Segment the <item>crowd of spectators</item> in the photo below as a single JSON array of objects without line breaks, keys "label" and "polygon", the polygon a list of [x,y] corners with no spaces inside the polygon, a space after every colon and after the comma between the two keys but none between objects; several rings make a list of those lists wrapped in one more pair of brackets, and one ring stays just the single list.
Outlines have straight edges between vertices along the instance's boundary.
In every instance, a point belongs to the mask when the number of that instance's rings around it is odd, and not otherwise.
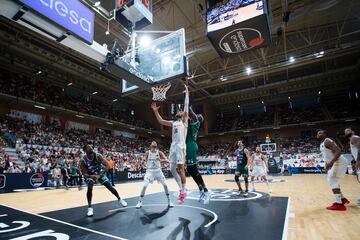
[{"label": "crowd of spectators", "polygon": [[[90,135],[87,131],[75,129],[65,129],[61,127],[56,123],[47,124],[43,123],[35,124],[22,119],[8,117],[0,117],[1,135],[10,143],[15,145],[20,161],[11,163],[11,167],[6,168],[6,172],[25,172],[48,171],[56,164],[63,166],[65,165],[70,168],[70,163],[75,163],[81,158],[82,154],[81,148],[85,144],[91,144],[107,158],[112,158],[114,162],[114,166],[115,170],[139,170],[144,168],[141,160],[144,153],[150,144],[151,139],[137,138],[127,138],[120,136],[114,136],[109,132],[103,131]],[[167,149],[163,145],[159,144],[163,151]]]},{"label": "crowd of spectators", "polygon": [[327,108],[328,108],[331,114],[334,119],[348,119],[358,117],[360,117],[360,105],[359,101],[350,101],[346,103],[335,103],[327,104]]},{"label": "crowd of spectators", "polygon": [[279,125],[299,124],[302,123],[314,122],[326,120],[326,117],[324,113],[321,108],[321,107],[317,106],[319,107],[308,107],[292,109],[289,109],[285,111],[280,111],[279,114]]},{"label": "crowd of spectators", "polygon": [[41,80],[32,80],[25,77],[18,76],[6,77],[0,77],[0,92],[10,95],[35,101],[38,103],[42,103],[64,108],[78,112],[108,119],[136,126],[150,129],[152,127],[144,121],[137,118],[132,110],[128,109],[117,109],[112,101],[97,97],[91,94],[85,94],[78,91],[78,93],[65,91],[64,88],[50,84]]},{"label": "crowd of spectators", "polygon": [[239,117],[238,123],[237,124],[236,129],[252,129],[256,128],[273,126],[274,124],[274,114],[273,112],[271,113],[262,113],[247,115]]}]

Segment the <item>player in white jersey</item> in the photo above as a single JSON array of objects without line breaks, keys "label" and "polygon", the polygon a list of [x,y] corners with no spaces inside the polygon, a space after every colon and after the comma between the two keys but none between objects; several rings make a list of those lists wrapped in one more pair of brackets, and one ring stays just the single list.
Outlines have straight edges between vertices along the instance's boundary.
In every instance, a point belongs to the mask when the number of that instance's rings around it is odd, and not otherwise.
[{"label": "player in white jersey", "polygon": [[256,191],[255,189],[255,185],[254,180],[260,176],[261,180],[266,182],[268,188],[268,192],[271,193],[271,189],[269,185],[269,183],[266,177],[268,171],[268,167],[267,160],[266,156],[261,153],[260,148],[261,147],[256,147],[256,149],[255,153],[251,156],[249,165],[250,167],[250,171],[251,181],[253,189],[252,191]]},{"label": "player in white jersey", "polygon": [[176,113],[176,121],[164,120],[159,113],[159,108],[156,103],[152,103],[151,107],[158,121],[162,125],[172,127],[172,143],[170,149],[169,157],[170,163],[170,168],[171,172],[179,187],[179,200],[178,198],[180,204],[184,203],[186,197],[188,193],[186,186],[185,166],[186,147],[186,137],[188,124],[189,112],[189,93],[187,85],[183,85],[185,86],[185,93],[184,110]]},{"label": "player in white jersey", "polygon": [[164,175],[161,169],[161,162],[168,162],[164,153],[158,149],[157,144],[154,140],[150,146],[150,150],[145,153],[144,157],[144,161],[146,161],[146,172],[144,178],[144,183],[143,187],[141,191],[139,200],[136,206],[138,209],[142,207],[144,195],[147,188],[149,184],[156,180],[157,181],[163,185],[164,190],[167,197],[169,207],[173,207],[174,206],[172,202],[171,201],[165,176]]},{"label": "player in white jersey", "polygon": [[[353,155],[354,159],[356,162],[356,172],[358,181],[360,182],[360,137],[356,135],[352,128],[351,129],[350,127],[345,129],[345,136],[349,139],[350,145],[351,154]],[[360,205],[360,200],[359,198],[357,204]]]},{"label": "player in white jersey", "polygon": [[334,141],[329,138],[327,138],[327,134],[325,130],[320,130],[317,134],[317,139],[321,142],[320,146],[320,150],[322,154],[323,158],[325,162],[325,169],[327,172],[327,178],[330,185],[337,201],[327,208],[328,210],[332,210],[345,211],[346,209],[345,204],[348,204],[349,202],[342,194],[339,183],[339,178],[344,177],[346,172],[348,163],[346,157],[342,156],[339,148]]}]

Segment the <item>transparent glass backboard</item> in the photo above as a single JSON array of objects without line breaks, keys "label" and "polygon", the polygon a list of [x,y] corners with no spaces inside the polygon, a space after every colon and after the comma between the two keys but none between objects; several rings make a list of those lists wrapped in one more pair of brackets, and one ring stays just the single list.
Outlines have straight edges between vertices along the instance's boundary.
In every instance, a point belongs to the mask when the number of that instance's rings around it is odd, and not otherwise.
[{"label": "transparent glass backboard", "polygon": [[[185,44],[185,32],[184,28],[154,40],[148,40],[146,43],[142,42],[145,35],[151,35],[151,33],[136,33],[136,45],[135,49],[130,50],[126,55],[122,57],[122,60],[129,64],[139,72],[147,76],[147,80],[144,80],[152,85],[174,79],[181,76],[184,76],[186,72],[186,62],[185,57],[186,53]],[[122,86],[122,93],[127,92],[138,88],[124,79]]]}]

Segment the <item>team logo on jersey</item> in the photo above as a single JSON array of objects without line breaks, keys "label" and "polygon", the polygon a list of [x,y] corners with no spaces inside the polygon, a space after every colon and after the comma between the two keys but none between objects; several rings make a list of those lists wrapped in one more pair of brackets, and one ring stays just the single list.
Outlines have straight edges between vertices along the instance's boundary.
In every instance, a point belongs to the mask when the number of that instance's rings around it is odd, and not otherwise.
[{"label": "team logo on jersey", "polygon": [[34,187],[39,187],[43,184],[44,180],[44,177],[42,173],[36,173],[38,174],[33,174],[30,179],[30,184]]},{"label": "team logo on jersey", "polygon": [[[238,196],[238,191],[233,189],[211,189],[211,197],[210,201],[245,201],[252,200],[260,198],[264,196],[264,194],[259,192],[249,192],[249,193],[248,197]],[[191,191],[188,196],[187,199],[198,200],[199,198],[199,191],[195,190]]]},{"label": "team logo on jersey", "polygon": [[0,174],[0,189],[4,188],[6,183],[6,176],[2,174]]}]

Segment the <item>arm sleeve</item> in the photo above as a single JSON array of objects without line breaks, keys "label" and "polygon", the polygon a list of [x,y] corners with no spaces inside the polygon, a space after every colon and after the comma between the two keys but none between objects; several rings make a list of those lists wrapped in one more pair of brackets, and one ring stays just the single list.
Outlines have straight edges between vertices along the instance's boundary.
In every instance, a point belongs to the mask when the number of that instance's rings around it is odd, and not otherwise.
[{"label": "arm sleeve", "polygon": [[189,112],[189,94],[188,91],[185,95],[184,106],[184,112],[190,113]]}]

